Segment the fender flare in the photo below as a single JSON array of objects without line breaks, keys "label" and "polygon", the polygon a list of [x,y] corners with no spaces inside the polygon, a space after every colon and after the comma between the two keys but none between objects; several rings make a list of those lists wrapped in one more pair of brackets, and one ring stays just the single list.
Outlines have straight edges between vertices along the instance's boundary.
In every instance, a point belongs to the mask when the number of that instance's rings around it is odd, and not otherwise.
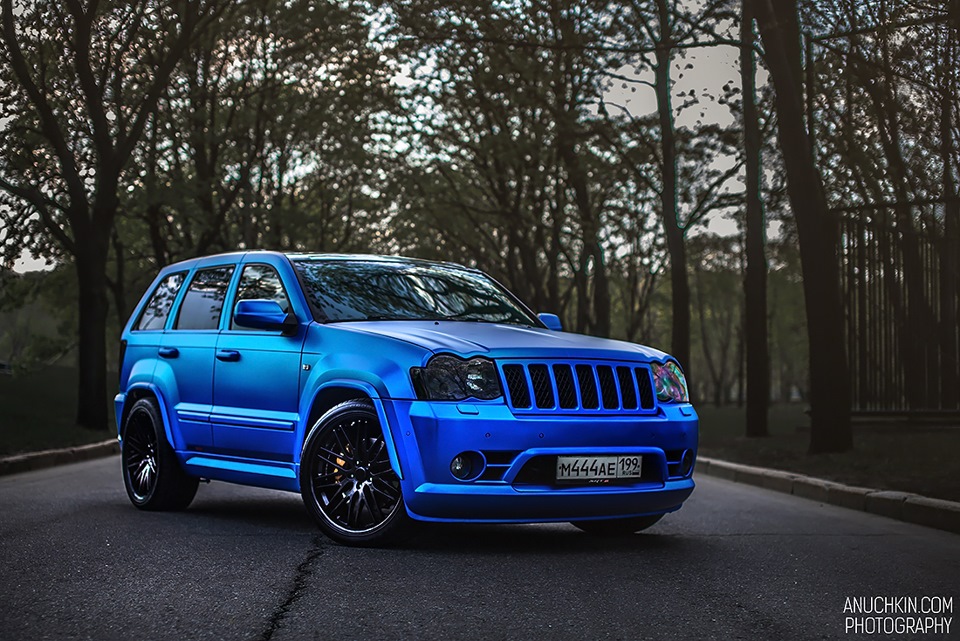
[{"label": "fender flare", "polygon": [[[350,388],[364,393],[372,403],[382,428],[389,459],[392,467],[399,479],[403,480],[403,472],[392,429],[393,429],[388,420],[378,390],[372,385],[366,382],[353,379],[329,379],[316,389],[310,399],[309,407],[313,407],[317,398],[325,389],[333,387]],[[297,475],[299,479],[299,469],[307,439],[313,426],[304,424],[303,439],[300,450],[300,457],[296,463],[297,469]]]},{"label": "fender flare", "polygon": [[[136,390],[145,390],[151,392],[155,397],[158,403],[164,425],[164,431],[168,442],[173,449],[176,449],[176,443],[173,437],[172,428],[172,423],[169,416],[164,396],[159,387],[152,383],[143,382],[139,382],[131,385],[125,390],[123,406],[121,412],[121,417],[125,417],[129,403],[129,393]],[[123,425],[121,424],[119,428],[122,434]]]}]

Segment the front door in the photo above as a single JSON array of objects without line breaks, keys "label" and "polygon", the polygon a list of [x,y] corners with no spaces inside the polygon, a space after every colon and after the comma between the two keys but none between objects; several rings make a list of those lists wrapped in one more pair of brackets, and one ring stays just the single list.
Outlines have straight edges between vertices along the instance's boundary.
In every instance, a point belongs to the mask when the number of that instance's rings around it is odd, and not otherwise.
[{"label": "front door", "polygon": [[232,301],[229,325],[220,335],[216,349],[214,367],[214,407],[211,419],[215,451],[220,454],[273,461],[293,462],[294,434],[299,418],[298,408],[301,355],[304,333],[301,326],[294,335],[284,335],[277,331],[265,331],[238,326],[233,322],[232,311],[240,300],[263,299],[277,301],[286,312],[292,312],[289,297],[276,268],[265,264],[254,263],[244,265],[235,296]]}]

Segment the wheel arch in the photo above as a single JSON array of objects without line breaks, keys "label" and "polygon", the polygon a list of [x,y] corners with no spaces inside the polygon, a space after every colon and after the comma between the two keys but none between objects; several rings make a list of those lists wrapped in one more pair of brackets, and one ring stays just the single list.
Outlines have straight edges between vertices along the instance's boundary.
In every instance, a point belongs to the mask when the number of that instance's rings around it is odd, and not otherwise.
[{"label": "wheel arch", "polygon": [[171,421],[167,411],[166,403],[164,401],[164,396],[157,386],[149,383],[137,383],[130,387],[125,394],[120,423],[118,427],[118,432],[122,439],[124,425],[131,409],[136,402],[144,398],[154,398],[161,414],[164,426],[164,432],[168,443],[172,447],[175,442],[173,438]]},{"label": "wheel arch", "polygon": [[351,400],[364,400],[369,401],[377,415],[382,428],[391,464],[398,477],[403,480],[402,468],[397,451],[393,432],[385,412],[377,389],[367,382],[347,379],[337,379],[326,382],[315,391],[311,400],[309,411],[306,415],[308,419],[303,423],[299,437],[296,465],[299,469],[302,452],[311,429],[325,413],[340,403]]}]

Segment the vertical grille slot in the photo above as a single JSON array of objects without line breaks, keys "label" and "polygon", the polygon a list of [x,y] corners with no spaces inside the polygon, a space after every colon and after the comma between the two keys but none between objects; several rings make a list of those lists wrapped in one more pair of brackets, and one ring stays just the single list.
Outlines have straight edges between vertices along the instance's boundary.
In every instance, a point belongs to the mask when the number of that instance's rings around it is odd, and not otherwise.
[{"label": "vertical grille slot", "polygon": [[531,407],[531,401],[528,386],[522,365],[504,365],[502,369],[505,381],[510,397],[511,403],[515,408],[524,409]]},{"label": "vertical grille slot", "polygon": [[636,367],[634,370],[640,394],[640,407],[643,409],[654,409],[654,396],[650,372],[647,368]]},{"label": "vertical grille slot", "polygon": [[621,366],[617,366],[616,371],[620,389],[622,406],[626,410],[637,409],[637,397],[632,374],[629,367]]},{"label": "vertical grille slot", "polygon": [[559,406],[563,409],[571,409],[577,407],[576,389],[574,383],[572,370],[570,365],[562,364],[553,365],[553,373],[556,383]]},{"label": "vertical grille slot", "polygon": [[600,386],[600,391],[604,409],[616,409],[620,406],[612,368],[606,365],[599,365],[596,368]]},{"label": "vertical grille slot", "polygon": [[599,405],[598,393],[592,365],[576,365],[576,374],[580,389],[581,402],[583,409],[597,409]]},{"label": "vertical grille slot", "polygon": [[532,364],[528,366],[537,407],[541,409],[550,408],[554,407],[554,396],[547,366],[540,364]]}]

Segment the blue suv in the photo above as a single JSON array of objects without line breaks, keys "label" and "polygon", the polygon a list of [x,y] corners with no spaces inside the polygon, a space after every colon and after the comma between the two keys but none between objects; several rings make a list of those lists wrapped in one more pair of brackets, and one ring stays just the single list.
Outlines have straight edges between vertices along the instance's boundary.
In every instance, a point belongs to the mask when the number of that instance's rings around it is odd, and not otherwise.
[{"label": "blue suv", "polygon": [[120,389],[115,401],[125,487],[134,506],[148,510],[184,509],[192,501],[201,478],[300,492],[309,512],[329,538],[349,545],[380,545],[396,539],[415,521],[502,522],[569,521],[588,533],[610,534],[640,531],[679,507],[692,491],[699,424],[679,365],[663,352],[635,344],[563,332],[556,315],[534,313],[485,273],[455,264],[382,256],[302,254],[250,251],[192,259],[163,268],[122,331]]}]

